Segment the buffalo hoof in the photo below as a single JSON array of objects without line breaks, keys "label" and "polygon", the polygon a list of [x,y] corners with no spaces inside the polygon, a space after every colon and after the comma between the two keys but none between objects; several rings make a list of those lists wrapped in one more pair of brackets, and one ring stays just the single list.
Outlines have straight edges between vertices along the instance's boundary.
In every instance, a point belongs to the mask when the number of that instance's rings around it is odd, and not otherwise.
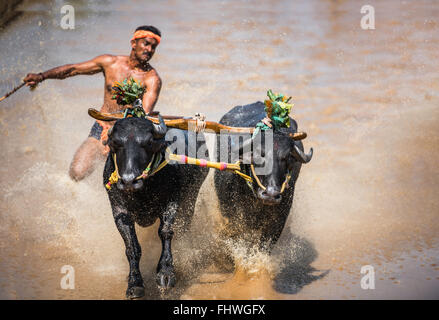
[{"label": "buffalo hoof", "polygon": [[129,299],[135,299],[143,297],[145,295],[145,291],[144,287],[135,286],[133,287],[129,287],[126,292],[126,298]]},{"label": "buffalo hoof", "polygon": [[162,270],[157,273],[156,281],[159,288],[164,289],[168,289],[175,286],[176,280],[175,274],[174,271],[170,270],[166,271],[167,270]]}]

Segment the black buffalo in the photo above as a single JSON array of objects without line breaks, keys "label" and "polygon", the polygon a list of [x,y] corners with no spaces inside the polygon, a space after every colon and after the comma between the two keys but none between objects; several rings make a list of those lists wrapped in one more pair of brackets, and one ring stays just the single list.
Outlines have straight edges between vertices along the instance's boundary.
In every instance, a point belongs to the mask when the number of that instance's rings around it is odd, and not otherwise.
[{"label": "black buffalo", "polygon": [[[219,200],[221,213],[228,221],[228,234],[236,236],[240,239],[247,241],[247,245],[255,246],[262,250],[271,250],[281,234],[292,205],[295,186],[302,164],[310,161],[312,156],[312,148],[309,154],[303,153],[303,144],[299,141],[294,141],[289,134],[297,132],[297,123],[290,118],[291,127],[272,131],[273,135],[273,144],[264,144],[266,132],[260,132],[262,144],[257,145],[253,144],[253,156],[257,153],[273,162],[272,169],[269,174],[258,176],[265,190],[256,183],[249,164],[243,166],[243,171],[248,175],[252,176],[253,180],[252,188],[239,176],[232,172],[215,172],[214,183]],[[231,127],[255,127],[258,122],[265,117],[264,105],[261,101],[248,105],[235,107],[221,118],[220,123]],[[286,179],[288,172],[292,175],[287,186],[281,194],[282,186]],[[248,139],[238,149],[242,152],[243,147],[252,140]],[[236,147],[236,142],[234,147],[229,145],[229,151]],[[217,136],[217,146],[219,146],[219,136]],[[221,148],[217,147],[217,157]]]},{"label": "black buffalo", "polygon": [[[156,279],[159,287],[166,289],[175,285],[175,274],[171,249],[171,241],[173,237],[174,231],[185,230],[192,217],[199,189],[208,172],[206,168],[185,165],[169,164],[155,174],[144,179],[137,179],[147,167],[152,158],[153,154],[161,154],[164,158],[166,147],[171,143],[165,141],[166,126],[162,119],[159,126],[144,118],[131,117],[116,121],[109,134],[108,143],[110,150],[105,166],[103,176],[104,185],[108,182],[110,176],[115,170],[114,155],[115,155],[120,178],[117,183],[112,186],[108,193],[115,222],[126,246],[126,254],[130,268],[128,280],[127,298],[139,298],[145,295],[143,279],[139,267],[139,263],[141,256],[141,248],[138,241],[135,229],[135,223],[143,227],[152,225],[156,220],[160,218],[160,225],[158,233],[162,243],[162,253],[158,263]],[[179,131],[185,138],[186,150],[187,154],[188,132],[175,129],[170,129]],[[205,142],[197,142],[199,147]]]}]

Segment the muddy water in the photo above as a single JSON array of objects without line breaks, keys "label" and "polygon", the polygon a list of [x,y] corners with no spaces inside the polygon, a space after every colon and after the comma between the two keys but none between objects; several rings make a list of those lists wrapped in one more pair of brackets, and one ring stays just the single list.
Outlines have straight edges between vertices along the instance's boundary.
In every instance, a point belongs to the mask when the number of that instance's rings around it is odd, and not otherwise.
[{"label": "muddy water", "polygon": [[[77,1],[74,31],[59,28],[61,1],[24,1],[20,7],[21,15],[0,31],[0,90],[6,93],[28,72],[38,72],[61,64],[83,61],[103,53],[128,54],[130,35],[137,25],[151,24],[161,28],[163,39],[152,61],[165,83],[156,109],[168,114],[192,115],[202,111],[210,120],[217,120],[231,107],[264,99],[267,88],[292,95],[295,104],[293,113],[301,129],[309,133],[304,147],[314,146],[314,159],[303,167],[297,186],[295,202],[281,238],[271,258],[233,242],[219,243],[218,235],[224,225],[218,213],[211,173],[200,191],[191,233],[175,240],[173,246],[179,282],[172,292],[162,297],[156,287],[153,275],[160,253],[157,225],[138,231],[143,249],[141,264],[148,299],[304,299],[439,298],[439,244],[437,234],[439,223],[439,134],[439,70],[437,62],[439,57],[439,5],[434,1],[369,1],[375,8],[377,29],[365,31],[360,28],[362,1],[267,1],[257,5],[248,1],[131,1],[127,2]],[[0,131],[2,151],[0,155],[0,299],[124,299],[128,269],[122,241],[113,223],[110,208],[101,180],[102,164],[84,181],[75,184],[67,176],[68,167],[75,150],[86,137],[93,122],[87,115],[86,108],[101,106],[103,76],[76,76],[63,81],[48,80],[32,92],[24,89],[0,103]],[[369,264],[375,268],[375,290],[362,290],[360,268]],[[62,265],[72,265],[75,270],[75,290],[61,290]],[[214,254],[220,246],[233,252],[235,267]]]}]

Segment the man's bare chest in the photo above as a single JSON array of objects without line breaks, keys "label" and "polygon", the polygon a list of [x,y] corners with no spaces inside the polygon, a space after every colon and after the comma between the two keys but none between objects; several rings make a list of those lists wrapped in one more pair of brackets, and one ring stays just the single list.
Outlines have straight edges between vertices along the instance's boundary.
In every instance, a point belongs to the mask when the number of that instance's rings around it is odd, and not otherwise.
[{"label": "man's bare chest", "polygon": [[105,90],[111,94],[112,88],[116,82],[122,82],[126,79],[132,78],[144,86],[145,89],[147,89],[145,84],[147,76],[147,72],[139,72],[126,67],[112,68],[105,73]]}]

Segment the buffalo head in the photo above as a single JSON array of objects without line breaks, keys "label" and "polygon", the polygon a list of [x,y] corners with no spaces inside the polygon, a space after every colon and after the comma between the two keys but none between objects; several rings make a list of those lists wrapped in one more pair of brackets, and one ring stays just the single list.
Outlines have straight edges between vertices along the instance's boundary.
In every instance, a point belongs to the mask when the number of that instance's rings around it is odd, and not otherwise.
[{"label": "buffalo head", "polygon": [[[290,178],[295,179],[300,169],[301,164],[309,162],[312,158],[313,150],[311,147],[309,154],[304,153],[302,143],[294,139],[292,133],[281,128],[280,130],[260,132],[254,139],[244,142],[243,150],[246,150],[248,144],[252,144],[251,161],[254,165],[252,169],[252,174],[253,178],[257,183],[256,195],[264,204],[271,205],[276,205],[280,203],[282,199],[282,194],[288,187]],[[272,134],[272,139],[267,137],[267,134]],[[262,168],[263,166],[265,170],[257,170]]]},{"label": "buffalo head", "polygon": [[144,181],[140,177],[151,161],[154,154],[159,152],[165,148],[165,143],[164,138],[167,129],[163,120],[159,115],[160,124],[157,125],[146,119],[132,117],[118,120],[109,131],[107,143],[109,147],[117,166],[119,177],[117,184],[117,188],[121,190],[130,191],[142,189]]}]

